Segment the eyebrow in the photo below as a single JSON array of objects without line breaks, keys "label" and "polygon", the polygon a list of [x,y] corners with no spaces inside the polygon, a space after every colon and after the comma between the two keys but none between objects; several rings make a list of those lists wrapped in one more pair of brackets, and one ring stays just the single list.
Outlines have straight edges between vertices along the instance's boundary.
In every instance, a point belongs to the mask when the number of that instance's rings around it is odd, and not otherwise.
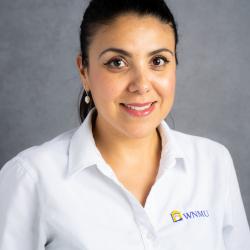
[{"label": "eyebrow", "polygon": [[[116,48],[108,48],[101,52],[98,58],[99,58],[104,54],[108,52],[115,52],[121,54],[125,56],[132,57],[132,55],[128,52],[122,49]],[[164,52],[169,52],[172,56],[174,55],[173,51],[170,50],[166,48],[162,48],[158,49],[154,51],[148,53],[148,56],[151,56],[158,53],[162,52],[166,51]]]}]

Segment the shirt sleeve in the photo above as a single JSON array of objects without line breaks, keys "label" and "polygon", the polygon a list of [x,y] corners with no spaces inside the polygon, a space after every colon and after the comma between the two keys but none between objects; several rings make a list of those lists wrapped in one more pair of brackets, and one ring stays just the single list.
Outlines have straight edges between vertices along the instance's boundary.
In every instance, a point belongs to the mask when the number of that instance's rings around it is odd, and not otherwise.
[{"label": "shirt sleeve", "polygon": [[18,250],[22,249],[29,250],[44,250],[44,237],[42,223],[41,208],[41,204],[37,187],[37,182],[34,177],[27,170],[19,159],[13,158],[4,165],[0,172],[0,250]]},{"label": "shirt sleeve", "polygon": [[227,162],[225,171],[228,177],[227,184],[227,190],[225,202],[225,209],[223,229],[223,233],[226,250],[250,250],[250,234],[249,227],[245,211],[238,181],[233,161],[231,156],[228,150],[226,148],[226,156]]}]

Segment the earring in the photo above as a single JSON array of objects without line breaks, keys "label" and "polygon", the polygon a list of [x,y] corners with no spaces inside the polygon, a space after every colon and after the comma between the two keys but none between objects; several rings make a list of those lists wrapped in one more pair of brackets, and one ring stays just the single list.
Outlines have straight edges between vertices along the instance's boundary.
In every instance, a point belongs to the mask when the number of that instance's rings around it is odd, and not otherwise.
[{"label": "earring", "polygon": [[89,91],[86,91],[85,102],[87,104],[89,104],[91,99],[90,98],[89,94],[88,96]]}]

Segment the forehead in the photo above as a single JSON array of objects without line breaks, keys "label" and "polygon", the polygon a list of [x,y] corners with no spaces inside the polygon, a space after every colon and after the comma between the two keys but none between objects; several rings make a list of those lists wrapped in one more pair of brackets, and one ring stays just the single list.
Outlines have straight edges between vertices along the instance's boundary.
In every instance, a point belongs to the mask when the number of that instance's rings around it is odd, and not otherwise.
[{"label": "forehead", "polygon": [[94,36],[93,36],[90,48],[97,50],[102,49],[107,46],[125,47],[129,50],[131,50],[140,48],[141,50],[145,49],[150,49],[150,47],[153,49],[160,46],[164,47],[168,47],[173,50],[175,46],[174,33],[172,27],[168,24],[163,22],[158,18],[154,16],[148,15],[141,16],[134,14],[127,14],[118,17],[111,22],[107,25],[101,25],[97,30]]},{"label": "forehead", "polygon": [[109,25],[103,26],[101,30],[103,31],[101,32],[106,32],[110,31],[110,28],[115,29],[119,29],[123,28],[126,29],[129,27],[133,28],[132,24],[138,24],[134,28],[140,29],[147,25],[153,26],[158,29],[162,29],[162,31],[165,31],[169,26],[168,24],[162,21],[157,17],[152,15],[141,15],[134,13],[126,13],[128,14],[123,14],[117,17],[110,22]]}]

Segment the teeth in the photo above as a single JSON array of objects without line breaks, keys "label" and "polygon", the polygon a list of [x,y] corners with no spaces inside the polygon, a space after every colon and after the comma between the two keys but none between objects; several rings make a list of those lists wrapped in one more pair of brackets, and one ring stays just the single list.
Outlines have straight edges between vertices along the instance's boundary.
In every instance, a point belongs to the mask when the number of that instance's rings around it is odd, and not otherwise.
[{"label": "teeth", "polygon": [[147,109],[151,106],[152,102],[151,104],[144,106],[141,107],[128,105],[124,104],[124,105],[130,109],[137,110],[138,111],[142,111]]}]

